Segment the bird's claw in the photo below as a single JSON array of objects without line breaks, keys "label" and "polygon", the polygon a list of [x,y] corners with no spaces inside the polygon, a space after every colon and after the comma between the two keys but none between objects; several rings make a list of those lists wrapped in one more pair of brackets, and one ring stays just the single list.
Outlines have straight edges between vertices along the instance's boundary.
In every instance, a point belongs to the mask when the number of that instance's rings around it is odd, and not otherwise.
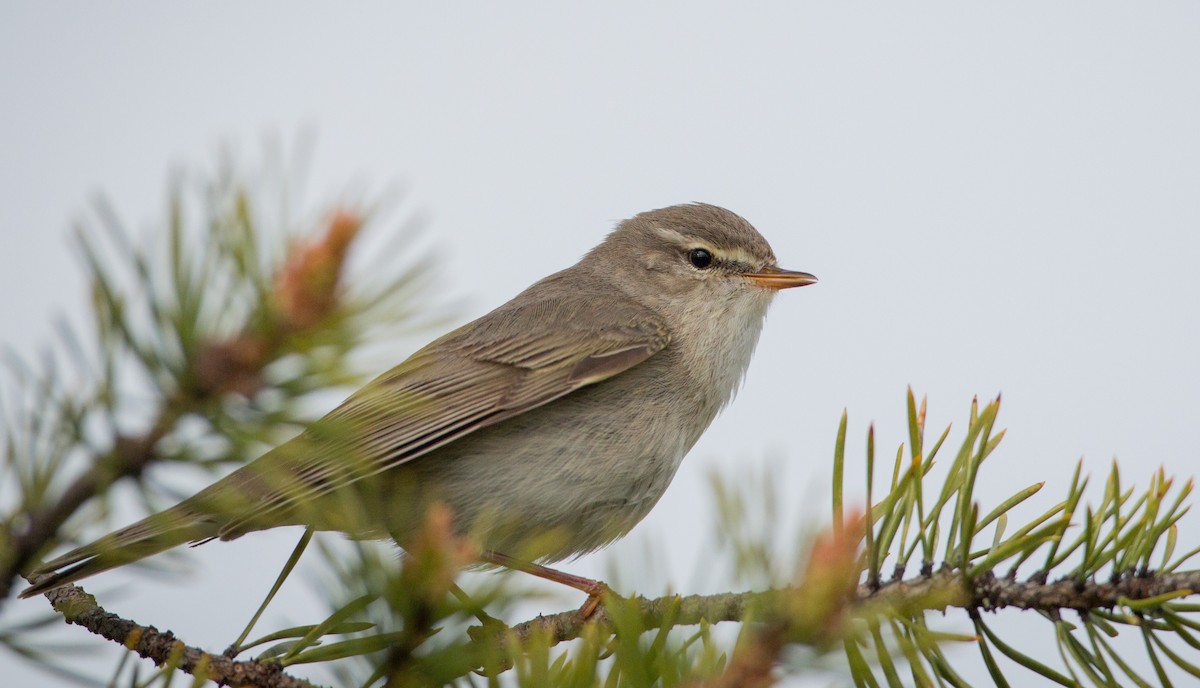
[{"label": "bird's claw", "polygon": [[605,597],[611,594],[611,589],[605,583],[598,581],[594,581],[587,591],[588,597],[584,604],[576,611],[581,620],[585,621],[591,618],[602,605]]}]

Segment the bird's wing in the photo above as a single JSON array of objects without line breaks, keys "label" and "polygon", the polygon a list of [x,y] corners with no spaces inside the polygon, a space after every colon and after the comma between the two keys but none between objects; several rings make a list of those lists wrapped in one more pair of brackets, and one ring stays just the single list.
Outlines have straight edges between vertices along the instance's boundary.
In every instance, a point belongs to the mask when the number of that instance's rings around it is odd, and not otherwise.
[{"label": "bird's wing", "polygon": [[[254,524],[272,525],[273,514],[412,460],[468,434],[530,410],[589,385],[605,380],[645,361],[667,345],[669,336],[662,320],[650,310],[625,299],[598,313],[594,298],[583,292],[564,296],[522,299],[439,339],[361,389],[295,441],[281,447],[243,469],[243,490],[254,493],[252,510],[222,525],[218,536],[225,540],[256,528]],[[257,477],[266,475],[284,479],[271,481]]]}]

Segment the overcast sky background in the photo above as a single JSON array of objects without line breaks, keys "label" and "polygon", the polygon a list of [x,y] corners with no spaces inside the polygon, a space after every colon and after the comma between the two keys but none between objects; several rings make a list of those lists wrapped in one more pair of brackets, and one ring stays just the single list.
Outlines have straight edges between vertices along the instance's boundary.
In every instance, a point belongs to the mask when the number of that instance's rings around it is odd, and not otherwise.
[{"label": "overcast sky background", "polygon": [[[789,498],[789,523],[827,518],[829,468],[838,416],[849,409],[852,464],[859,465],[867,422],[875,419],[884,455],[904,439],[904,387],[929,395],[929,427],[963,426],[972,395],[1005,397],[999,423],[1010,432],[979,484],[984,510],[1032,482],[1047,480],[1039,511],[1062,499],[1077,458],[1100,480],[1116,455],[1128,482],[1144,486],[1154,468],[1191,476],[1199,458],[1195,434],[1200,407],[1200,77],[1200,4],[1079,2],[869,4],[813,3],[731,8],[698,3],[608,3],[604,11],[542,3],[319,6],[313,3],[72,3],[5,3],[0,9],[0,209],[0,342],[28,356],[51,338],[52,313],[82,319],[88,299],[67,231],[101,192],[135,228],[160,218],[169,170],[212,164],[224,148],[253,163],[267,138],[316,132],[308,201],[332,201],[395,185],[422,216],[458,322],[479,316],[546,274],[571,264],[619,220],[642,210],[695,200],[723,205],[745,216],[768,238],[785,267],[813,272],[821,283],[777,298],[743,391],[692,452],[657,509],[623,543],[568,567],[586,576],[621,567],[630,594],[720,590],[719,576],[699,576],[714,517],[707,475],[716,470],[736,481],[768,469]],[[195,578],[150,582],[123,597],[113,610],[217,651],[228,645],[281,566],[298,533],[258,534],[195,552]],[[311,594],[295,581],[269,624],[317,620]],[[1007,625],[1030,650],[1043,624],[1017,620]],[[653,568],[635,562],[648,545],[662,548]],[[543,611],[572,608],[581,601],[565,593]],[[966,617],[950,616],[940,627],[965,631]],[[969,647],[955,654],[963,664],[979,665]],[[118,587],[119,572],[90,585]],[[1010,679],[1036,686],[1032,675],[1012,672]],[[1194,518],[1183,541],[1200,542]],[[396,349],[396,363],[420,341]],[[20,663],[4,655],[5,676]]]}]

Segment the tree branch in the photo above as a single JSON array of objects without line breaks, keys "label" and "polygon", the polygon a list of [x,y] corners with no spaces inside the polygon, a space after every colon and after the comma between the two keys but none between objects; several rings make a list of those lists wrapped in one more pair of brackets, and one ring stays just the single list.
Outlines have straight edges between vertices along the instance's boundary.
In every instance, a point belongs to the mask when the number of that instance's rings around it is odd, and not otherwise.
[{"label": "tree branch", "polygon": [[[967,582],[960,571],[944,571],[927,576],[920,576],[886,584],[876,589],[860,585],[857,595],[859,608],[874,604],[883,604],[909,612],[950,607],[988,611],[1010,608],[1057,613],[1067,609],[1082,612],[1117,607],[1123,600],[1138,601],[1173,593],[1200,593],[1200,571],[1122,577],[1106,583],[1066,578],[1054,582],[1022,581],[985,574]],[[660,626],[670,610],[673,624],[679,626],[744,620],[747,608],[762,605],[790,593],[790,588],[709,595],[674,596],[651,599],[639,597],[633,599],[647,629]],[[509,629],[523,643],[535,634],[545,633],[554,644],[579,638],[586,624],[575,611],[536,617],[513,626]],[[610,627],[613,623],[606,609],[602,608],[588,620]]]},{"label": "tree branch", "polygon": [[1110,609],[1119,605],[1123,599],[1133,601],[1144,600],[1172,593],[1194,594],[1200,591],[1200,570],[1167,574],[1125,575],[1107,583],[1069,578],[1064,578],[1052,583],[1046,583],[1035,580],[1020,582],[1010,579],[1000,579],[989,573],[975,579],[971,585],[973,607],[989,611],[1007,607],[1050,612],[1069,610],[1084,612],[1099,609]]},{"label": "tree branch", "polygon": [[81,626],[95,634],[122,645],[159,666],[169,665],[191,675],[213,681],[220,685],[243,686],[257,686],[263,688],[313,688],[314,684],[286,674],[279,664],[271,662],[237,661],[187,645],[170,631],[160,631],[153,626],[143,626],[108,612],[98,605],[94,597],[76,585],[68,585],[45,593],[55,609],[62,614],[69,623]]},{"label": "tree branch", "polygon": [[[1178,593],[1188,595],[1200,590],[1200,571],[1160,574],[1116,576],[1107,582],[1068,578],[1043,583],[1037,575],[1026,581],[996,577],[989,572],[969,580],[960,571],[948,569],[935,573],[892,582],[878,588],[859,586],[846,612],[853,616],[872,616],[890,609],[904,615],[916,615],[926,610],[956,607],[974,611],[993,611],[1005,608],[1036,610],[1056,615],[1065,610],[1086,612]],[[160,666],[170,664],[185,672],[227,685],[249,685],[276,688],[306,687],[312,684],[284,673],[279,665],[271,662],[237,661],[186,645],[171,632],[137,624],[104,610],[83,589],[73,585],[48,592],[46,596],[67,621],[129,648]],[[611,600],[609,604],[630,603],[641,618],[642,628],[658,628],[668,622],[672,627],[729,621],[747,621],[750,609],[777,610],[798,591],[798,587],[734,593]],[[535,635],[545,635],[552,645],[579,638],[588,622],[612,629],[615,625],[607,607],[603,607],[585,623],[575,611],[534,618],[505,629],[524,646]],[[762,653],[777,655],[786,635],[778,629],[763,637]],[[764,678],[751,670],[763,668],[762,662],[750,661],[738,676]],[[472,637],[478,642],[495,630],[472,629]]]}]

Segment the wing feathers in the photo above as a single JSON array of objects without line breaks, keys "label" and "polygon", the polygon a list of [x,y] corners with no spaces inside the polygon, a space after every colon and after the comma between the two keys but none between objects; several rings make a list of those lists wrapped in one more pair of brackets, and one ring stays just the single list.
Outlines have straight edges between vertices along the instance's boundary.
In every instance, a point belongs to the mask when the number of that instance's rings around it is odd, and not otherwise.
[{"label": "wing feathers", "polygon": [[[229,521],[220,531],[222,538],[236,537],[258,523],[271,524],[273,515],[300,501],[307,501],[421,456],[463,436],[620,373],[648,359],[667,345],[668,336],[660,321],[641,306],[626,304],[640,318],[609,326],[557,329],[546,325],[564,321],[538,311],[537,323],[522,323],[521,313],[510,313],[499,332],[482,320],[434,343],[348,399],[325,419],[332,425],[324,440],[311,432],[255,462],[291,464],[284,472],[292,477],[290,485],[263,499],[253,512]],[[604,314],[614,320],[629,312]],[[527,318],[536,311],[518,308]]]}]

